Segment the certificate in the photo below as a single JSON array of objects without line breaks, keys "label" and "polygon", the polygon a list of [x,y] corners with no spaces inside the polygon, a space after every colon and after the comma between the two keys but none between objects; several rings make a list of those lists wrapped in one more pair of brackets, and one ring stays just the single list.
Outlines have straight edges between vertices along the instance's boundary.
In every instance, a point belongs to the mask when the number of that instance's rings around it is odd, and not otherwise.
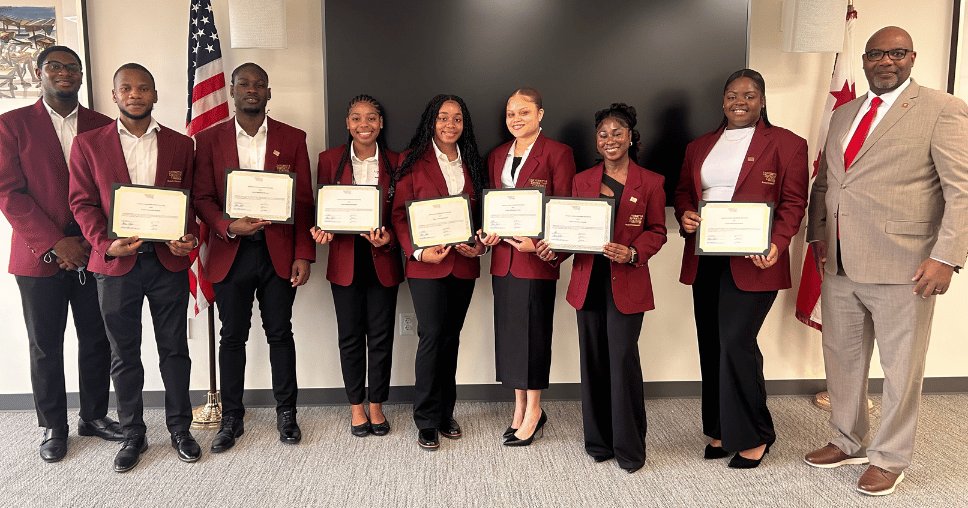
[{"label": "certificate", "polygon": [[112,183],[111,209],[108,218],[108,237],[113,239],[137,236],[144,241],[165,241],[181,239],[186,233],[186,221],[188,210],[189,190],[183,189]]},{"label": "certificate", "polygon": [[439,245],[452,245],[473,241],[474,233],[472,228],[469,197],[465,194],[424,200],[406,200],[409,230],[413,249],[427,248]]},{"label": "certificate", "polygon": [[381,186],[356,185],[323,185],[318,188],[317,195],[317,204],[316,227],[328,233],[369,233],[371,229],[376,230],[382,226],[382,190]]},{"label": "certificate", "polygon": [[589,253],[602,254],[604,245],[610,242],[613,232],[615,211],[614,198],[585,198],[545,197],[545,240],[555,252]]},{"label": "certificate", "polygon": [[257,218],[275,223],[293,224],[294,211],[294,191],[296,178],[295,173],[230,169],[226,171],[225,194],[225,205],[223,209],[223,219],[237,219],[245,217]]},{"label": "certificate", "polygon": [[515,236],[539,239],[543,237],[543,206],[545,193],[543,188],[517,188],[513,189],[484,189],[483,194],[483,231],[488,235],[497,234],[501,239]]},{"label": "certificate", "polygon": [[770,244],[773,209],[773,202],[722,202],[700,201],[699,208],[700,222],[696,233],[697,237],[695,254],[700,255],[767,255],[770,251]]}]

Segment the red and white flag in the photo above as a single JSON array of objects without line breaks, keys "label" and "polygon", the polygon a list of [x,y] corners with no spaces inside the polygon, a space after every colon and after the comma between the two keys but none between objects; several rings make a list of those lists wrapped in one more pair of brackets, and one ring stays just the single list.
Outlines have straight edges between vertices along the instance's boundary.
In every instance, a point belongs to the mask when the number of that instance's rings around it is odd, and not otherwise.
[{"label": "red and white flag", "polygon": [[[858,14],[852,6],[848,6],[843,50],[836,57],[830,86],[823,117],[820,126],[817,155],[813,167],[812,177],[816,177],[825,140],[826,140],[830,119],[834,110],[856,98],[854,71],[856,67],[856,59],[853,53],[853,26]],[[802,271],[801,280],[796,305],[796,316],[801,322],[819,330],[822,329],[820,298],[821,290],[821,279],[815,268],[812,246],[808,245]]]},{"label": "red and white flag", "polygon": [[[229,119],[228,96],[222,64],[220,43],[214,21],[214,15],[210,0],[191,0],[188,42],[188,110],[186,122],[187,135],[192,136],[207,128]],[[204,262],[207,258],[208,250],[208,228],[201,222],[199,245],[190,255],[192,262],[190,269],[190,289],[195,302],[194,308],[195,316],[210,305],[214,298],[214,292],[211,283],[204,280]]]}]

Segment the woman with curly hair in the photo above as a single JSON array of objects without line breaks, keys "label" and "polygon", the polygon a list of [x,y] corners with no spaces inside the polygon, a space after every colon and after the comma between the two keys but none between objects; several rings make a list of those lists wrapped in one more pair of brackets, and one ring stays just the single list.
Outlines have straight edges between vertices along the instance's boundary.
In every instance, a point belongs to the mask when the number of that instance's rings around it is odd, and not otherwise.
[{"label": "woman with curly hair", "polygon": [[[666,241],[664,177],[636,165],[635,154],[639,145],[635,109],[623,103],[616,103],[595,114],[597,148],[603,162],[574,176],[572,196],[586,198],[611,198],[616,208],[613,241],[604,245],[601,254],[575,254],[567,300],[577,311],[582,387],[582,409],[585,449],[598,463],[614,457],[621,468],[632,474],[642,467],[646,458],[645,439],[647,425],[643,393],[643,381],[638,344],[645,311],[655,309],[648,263]],[[538,257],[557,266],[565,257],[554,253],[544,240],[538,242]]]},{"label": "woman with curly hair", "polygon": [[[330,244],[327,277],[331,284],[337,320],[341,367],[347,396],[351,405],[351,434],[362,438],[371,433],[377,436],[387,435],[391,427],[382,410],[382,403],[388,399],[392,357],[394,318],[399,284],[404,280],[397,240],[390,226],[358,235],[329,233],[314,227],[312,233],[318,244]],[[399,160],[399,155],[387,149],[384,135],[382,105],[369,95],[359,95],[349,102],[346,120],[349,138],[346,144],[320,153],[318,161],[318,184],[323,185],[379,185],[382,189],[385,210],[389,210],[388,191],[392,173]],[[369,399],[369,416],[362,405],[365,399]],[[369,369],[369,391],[364,390]]]},{"label": "woman with curly hair", "polygon": [[426,106],[417,129],[404,154],[401,166],[394,174],[391,192],[393,197],[392,225],[407,258],[405,273],[408,279],[418,324],[418,344],[415,361],[414,419],[418,432],[418,443],[422,448],[433,450],[439,448],[439,433],[452,440],[461,437],[462,431],[453,414],[456,398],[456,373],[459,339],[480,267],[479,256],[485,252],[485,246],[476,239],[474,245],[437,246],[423,249],[414,249],[411,242],[406,205],[407,200],[419,200],[464,194],[470,195],[472,215],[479,223],[477,208],[487,179],[484,163],[478,152],[469,111],[461,98],[454,95],[437,95]]}]

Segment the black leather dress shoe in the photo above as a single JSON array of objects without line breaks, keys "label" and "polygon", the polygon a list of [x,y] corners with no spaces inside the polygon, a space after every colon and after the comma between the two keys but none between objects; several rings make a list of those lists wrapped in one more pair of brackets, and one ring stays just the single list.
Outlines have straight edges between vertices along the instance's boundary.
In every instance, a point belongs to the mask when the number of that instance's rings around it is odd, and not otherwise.
[{"label": "black leather dress shoe", "polygon": [[139,463],[141,454],[147,449],[147,441],[145,435],[135,435],[124,439],[122,443],[122,447],[116,455],[114,462],[114,470],[117,472],[125,472],[131,470]]},{"label": "black leather dress shoe", "polygon": [[171,434],[171,439],[172,447],[176,449],[179,460],[190,463],[195,462],[200,458],[201,450],[197,442],[190,432],[186,431],[180,431]]},{"label": "black leather dress shoe", "polygon": [[459,439],[462,435],[462,431],[458,422],[452,417],[445,421],[441,422],[438,429],[441,435],[450,439]]},{"label": "black leather dress shoe", "polygon": [[211,449],[211,453],[220,453],[228,450],[234,446],[236,439],[244,433],[243,419],[232,416],[225,416],[223,415],[220,428],[212,442]]},{"label": "black leather dress shoe", "polygon": [[371,431],[371,425],[369,421],[359,425],[351,425],[351,434],[357,437],[364,437],[368,436]]},{"label": "black leather dress shoe", "polygon": [[40,456],[46,462],[55,462],[59,461],[65,457],[67,452],[67,445],[68,429],[67,426],[59,428],[46,428],[42,442],[40,445]]},{"label": "black leather dress shoe", "polygon": [[390,432],[391,428],[388,419],[385,419],[384,422],[377,424],[371,424],[371,432],[376,436],[385,436]]},{"label": "black leather dress shoe", "polygon": [[96,436],[109,441],[122,441],[124,437],[121,427],[119,423],[107,417],[103,417],[98,419],[87,421],[78,420],[78,434],[82,436]]},{"label": "black leather dress shoe", "polygon": [[295,409],[283,411],[277,414],[277,428],[279,431],[281,442],[289,444],[295,444],[301,441],[301,431],[296,421],[296,414]]},{"label": "black leather dress shoe", "polygon": [[420,429],[418,432],[418,445],[422,448],[429,450],[434,450],[438,449],[440,444],[438,434],[438,429],[429,428],[431,429]]}]

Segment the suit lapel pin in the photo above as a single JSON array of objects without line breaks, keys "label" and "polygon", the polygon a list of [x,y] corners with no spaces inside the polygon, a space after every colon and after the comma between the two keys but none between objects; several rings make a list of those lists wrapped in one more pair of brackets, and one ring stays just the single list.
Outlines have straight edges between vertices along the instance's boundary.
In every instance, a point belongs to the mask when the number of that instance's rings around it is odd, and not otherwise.
[{"label": "suit lapel pin", "polygon": [[277,150],[273,150],[273,155],[278,157],[280,154],[281,153]]},{"label": "suit lapel pin", "polygon": [[755,158],[753,157],[748,157],[747,160],[749,162],[754,162],[755,160]]},{"label": "suit lapel pin", "polygon": [[630,199],[630,200],[632,203],[636,203],[637,202],[637,198],[635,196],[631,196]]},{"label": "suit lapel pin", "polygon": [[902,106],[902,108],[907,108],[909,105],[909,103],[903,103]]}]

